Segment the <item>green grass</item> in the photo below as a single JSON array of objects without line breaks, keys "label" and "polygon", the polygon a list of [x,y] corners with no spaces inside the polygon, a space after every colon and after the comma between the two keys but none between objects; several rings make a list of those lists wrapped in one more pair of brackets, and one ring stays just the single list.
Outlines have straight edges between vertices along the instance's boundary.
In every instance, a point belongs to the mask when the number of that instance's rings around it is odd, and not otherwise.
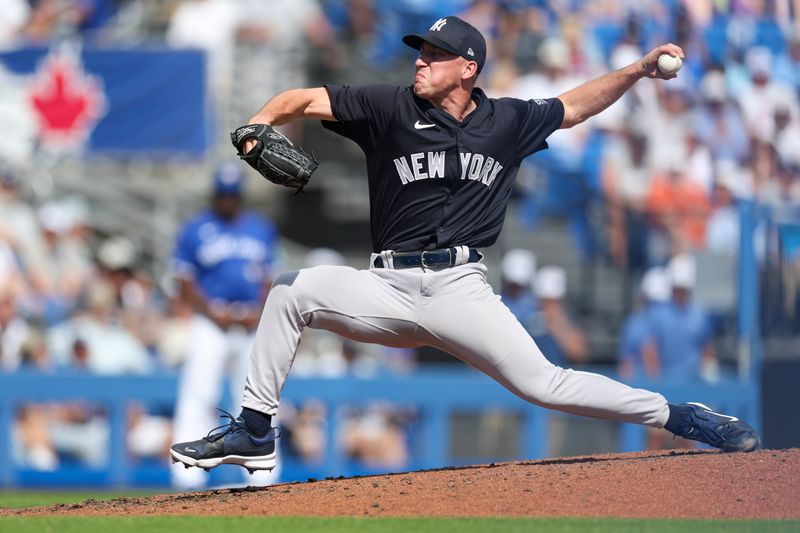
[{"label": "green grass", "polygon": [[107,500],[122,497],[137,497],[170,492],[166,489],[158,492],[148,491],[134,491],[128,490],[123,492],[119,491],[48,491],[44,490],[6,491],[0,490],[0,508],[16,508],[81,502],[88,499]]},{"label": "green grass", "polygon": [[[372,533],[423,533],[526,532],[531,531],[546,533],[594,532],[603,533],[671,533],[677,531],[684,533],[747,533],[800,532],[800,521],[754,520],[641,520],[606,518],[367,518],[255,517],[188,516],[184,517],[113,517],[40,516],[36,517],[0,517],[0,533],[48,532],[59,533],[112,531],[116,533],[151,531],[169,533],[230,530],[235,533],[262,532],[321,533],[348,533],[354,531]],[[105,500],[121,497],[147,496],[154,493],[143,491],[18,491],[12,492],[0,491],[0,508],[14,508],[80,502],[88,499]]]},{"label": "green grass", "polygon": [[352,518],[224,517],[211,516],[203,517],[67,517],[0,518],[0,532],[51,532],[56,533],[112,531],[116,533],[135,532],[164,532],[231,531],[236,533],[269,532],[349,533],[354,531],[372,533],[420,533],[527,532],[531,531],[547,533],[595,532],[604,533],[670,533],[678,531],[682,533],[696,532],[709,533],[747,533],[800,532],[800,521],[736,520],[725,521],[695,520],[651,520],[556,518],[459,518],[455,519],[433,518]]}]

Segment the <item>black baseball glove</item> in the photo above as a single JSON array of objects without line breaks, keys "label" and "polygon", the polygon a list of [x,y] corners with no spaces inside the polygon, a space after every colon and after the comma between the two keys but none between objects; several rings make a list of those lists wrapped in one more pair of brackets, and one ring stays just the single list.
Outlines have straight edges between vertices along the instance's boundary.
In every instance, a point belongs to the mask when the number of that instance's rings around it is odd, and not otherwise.
[{"label": "black baseball glove", "polygon": [[[231,141],[236,148],[239,156],[268,180],[274,183],[302,191],[319,164],[314,157],[266,124],[252,124],[240,127],[231,133]],[[256,139],[256,145],[248,152],[244,154],[244,145],[248,139]]]}]

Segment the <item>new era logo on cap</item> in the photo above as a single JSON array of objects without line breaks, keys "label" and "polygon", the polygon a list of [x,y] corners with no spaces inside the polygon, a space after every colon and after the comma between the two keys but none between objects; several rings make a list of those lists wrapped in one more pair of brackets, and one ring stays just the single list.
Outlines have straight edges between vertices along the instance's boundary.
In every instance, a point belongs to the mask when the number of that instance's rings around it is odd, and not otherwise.
[{"label": "new era logo on cap", "polygon": [[474,26],[455,16],[448,16],[435,21],[426,34],[410,34],[403,37],[403,42],[413,48],[419,50],[423,42],[426,42],[477,63],[479,73],[483,67],[486,55],[486,43],[484,37]]}]

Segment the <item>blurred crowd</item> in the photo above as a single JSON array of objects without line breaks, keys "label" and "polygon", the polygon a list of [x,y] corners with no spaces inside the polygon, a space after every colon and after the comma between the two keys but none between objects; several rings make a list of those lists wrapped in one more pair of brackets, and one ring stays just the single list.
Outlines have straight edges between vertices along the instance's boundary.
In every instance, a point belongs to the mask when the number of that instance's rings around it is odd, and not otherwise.
[{"label": "blurred crowd", "polygon": [[[720,291],[735,295],[735,263],[740,243],[738,203],[749,200],[777,211],[795,212],[800,200],[800,3],[796,0],[669,0],[665,1],[571,0],[270,0],[268,10],[257,0],[0,0],[0,49],[75,37],[98,43],[157,41],[176,47],[199,47],[208,53],[210,83],[220,106],[233,99],[250,114],[281,89],[319,83],[410,82],[414,55],[399,38],[425,28],[437,17],[457,13],[487,35],[490,56],[478,84],[492,97],[549,98],[607,71],[627,65],[658,44],[674,41],[687,53],[678,78],[665,82],[644,79],[608,111],[578,127],[557,132],[548,140],[550,149],[524,162],[514,199],[526,227],[534,228],[543,220],[555,216],[568,222],[582,261],[604,261],[625,272],[633,295],[628,316],[619,327],[619,373],[628,379],[717,380],[721,371],[713,341],[733,311],[734,298],[714,298],[700,280],[729,275]],[[91,201],[78,195],[33,200],[22,170],[0,166],[0,367],[1,371],[82,372],[110,375],[184,371],[200,315],[218,331],[251,333],[255,325],[244,306],[226,308],[199,301],[184,282],[200,271],[184,256],[171,268],[155,269],[129,235],[109,235],[93,225]],[[569,304],[566,270],[560,265],[537,265],[536,250],[509,250],[502,260],[502,298],[552,361],[563,366],[590,364],[592,346]],[[108,433],[102,408],[77,404],[23,407],[16,427],[17,459],[36,468],[53,469],[66,455],[101,463]],[[294,366],[295,375],[336,376],[412,371],[417,363],[415,353],[365,346],[311,330],[303,339]],[[371,464],[398,465],[407,459],[408,444],[402,428],[415,414],[380,405],[347,414],[352,421],[346,445],[353,457]],[[281,417],[292,453],[314,462],[324,451],[324,407],[311,402],[302,406],[287,406]],[[139,406],[131,410],[129,449],[141,456],[161,456],[170,441],[172,406]],[[795,324],[800,305],[800,252],[796,231],[785,231],[783,307]],[[281,266],[281,246],[278,236],[264,244],[262,282]],[[344,258],[334,250],[318,249],[304,258],[303,265],[344,264]],[[757,232],[760,258],[770,236]],[[247,298],[251,305],[261,303],[265,293]],[[707,300],[692,297],[704,289]]]}]

